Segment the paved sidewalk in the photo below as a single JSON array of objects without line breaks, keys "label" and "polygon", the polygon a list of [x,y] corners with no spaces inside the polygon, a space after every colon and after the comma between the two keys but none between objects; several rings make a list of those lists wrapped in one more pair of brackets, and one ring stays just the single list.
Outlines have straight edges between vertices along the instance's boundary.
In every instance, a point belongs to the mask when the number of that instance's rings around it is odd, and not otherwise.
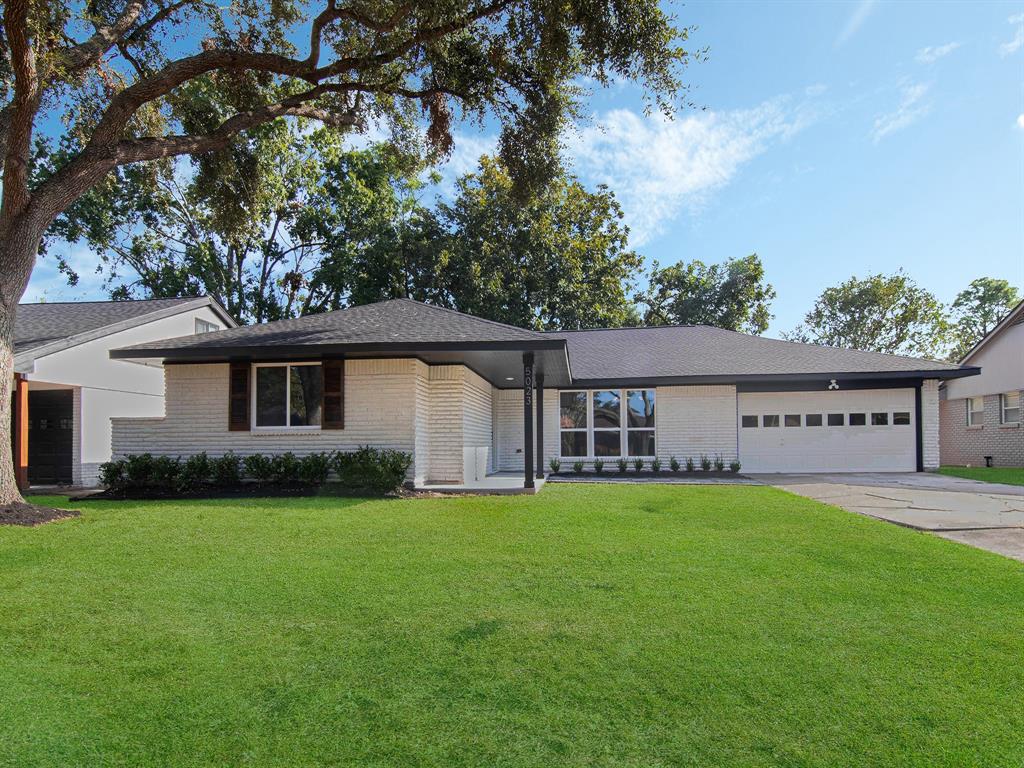
[{"label": "paved sidewalk", "polygon": [[838,473],[834,474],[805,474],[753,475],[761,482],[858,513],[919,530],[925,531],[1024,561],[1024,487],[989,483],[926,473]]}]

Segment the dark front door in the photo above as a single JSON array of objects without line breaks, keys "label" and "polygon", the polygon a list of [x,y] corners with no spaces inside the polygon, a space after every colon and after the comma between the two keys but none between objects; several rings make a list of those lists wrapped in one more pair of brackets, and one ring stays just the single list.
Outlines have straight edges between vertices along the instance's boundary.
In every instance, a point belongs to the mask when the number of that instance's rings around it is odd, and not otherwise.
[{"label": "dark front door", "polygon": [[71,390],[29,390],[29,434],[28,445],[29,463],[28,472],[30,485],[56,484],[70,484],[72,480],[73,410],[73,394]]}]

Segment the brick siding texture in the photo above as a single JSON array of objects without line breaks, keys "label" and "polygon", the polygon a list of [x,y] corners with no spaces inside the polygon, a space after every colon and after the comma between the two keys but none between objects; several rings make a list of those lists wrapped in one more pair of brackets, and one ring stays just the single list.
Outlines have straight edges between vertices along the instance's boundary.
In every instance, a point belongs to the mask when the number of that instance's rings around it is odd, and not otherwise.
[{"label": "brick siding texture", "polygon": [[921,401],[922,409],[922,462],[924,470],[936,470],[940,465],[940,428],[939,381],[934,379],[922,381]]},{"label": "brick siding texture", "polygon": [[984,395],[984,418],[981,427],[967,427],[966,399],[962,398],[941,401],[941,459],[943,465],[966,466],[985,466],[985,456],[993,456],[993,465],[1007,467],[1024,467],[1024,429],[1018,426],[1000,424],[1000,395]]}]

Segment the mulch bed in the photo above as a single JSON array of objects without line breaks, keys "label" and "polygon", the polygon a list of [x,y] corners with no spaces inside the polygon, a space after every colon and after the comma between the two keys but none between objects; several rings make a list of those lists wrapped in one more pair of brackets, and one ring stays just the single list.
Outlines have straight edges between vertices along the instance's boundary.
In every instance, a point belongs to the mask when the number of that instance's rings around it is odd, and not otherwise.
[{"label": "mulch bed", "polygon": [[373,491],[335,487],[331,484],[324,486],[245,483],[240,486],[206,486],[190,491],[177,491],[162,489],[142,489],[119,491],[110,490],[73,497],[75,501],[146,500],[238,499],[274,497],[309,497],[318,496],[363,497],[382,494]]},{"label": "mulch bed", "polygon": [[11,525],[34,526],[53,521],[79,516],[80,512],[76,510],[59,509],[28,503],[18,502],[11,504],[0,506],[0,525]]},{"label": "mulch bed", "polygon": [[691,472],[679,471],[681,472],[665,471],[654,472],[649,470],[638,472],[632,470],[622,473],[614,469],[610,471],[606,469],[603,473],[597,473],[591,470],[580,473],[562,471],[550,474],[549,477],[582,479],[580,478],[630,479],[663,479],[672,478],[697,480],[707,478],[731,479],[740,478],[747,479],[742,474],[729,471],[705,471],[699,470]]}]

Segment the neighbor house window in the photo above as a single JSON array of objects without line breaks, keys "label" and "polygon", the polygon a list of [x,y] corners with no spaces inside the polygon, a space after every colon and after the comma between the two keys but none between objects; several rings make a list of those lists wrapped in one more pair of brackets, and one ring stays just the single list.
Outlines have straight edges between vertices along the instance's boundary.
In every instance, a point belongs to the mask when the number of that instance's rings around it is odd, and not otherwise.
[{"label": "neighbor house window", "polygon": [[1001,411],[1001,423],[1006,424],[1020,424],[1020,392],[1011,392],[1000,395]]},{"label": "neighbor house window", "polygon": [[966,399],[967,426],[979,426],[983,425],[984,415],[984,401],[983,397],[971,397]]},{"label": "neighbor house window", "polygon": [[195,320],[195,333],[200,334],[218,331],[220,328],[217,324],[197,318]]},{"label": "neighbor house window", "polygon": [[578,392],[560,392],[560,429],[561,455],[565,457],[584,457],[588,455],[588,449],[587,442],[589,421],[588,416],[588,392]]},{"label": "neighbor house window", "polygon": [[616,390],[564,391],[559,393],[560,411],[560,455],[565,458],[578,457],[619,457],[624,455],[648,457],[655,455],[655,390]]},{"label": "neighbor house window", "polygon": [[654,456],[656,448],[655,443],[655,390],[630,390],[626,392],[627,415],[627,448],[629,456]]},{"label": "neighbor house window", "polygon": [[315,429],[320,427],[323,395],[321,365],[317,363],[299,364],[258,364],[254,366],[253,409],[254,427],[259,428],[282,428]]}]

